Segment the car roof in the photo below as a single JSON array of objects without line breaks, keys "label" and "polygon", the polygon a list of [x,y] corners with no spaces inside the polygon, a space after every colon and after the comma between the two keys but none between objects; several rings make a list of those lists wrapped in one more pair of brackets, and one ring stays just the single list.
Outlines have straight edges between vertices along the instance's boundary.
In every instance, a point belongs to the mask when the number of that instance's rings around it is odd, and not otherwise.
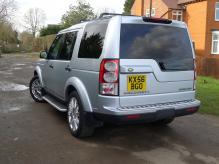
[{"label": "car roof", "polygon": [[[92,20],[90,21],[82,22],[78,24],[74,25],[70,27],[60,31],[58,34],[61,34],[69,32],[73,30],[75,30],[83,28],[89,23],[94,23],[98,21],[98,22],[103,21],[109,20],[113,18],[114,19],[120,19],[123,21],[120,23],[131,23],[135,24],[140,23],[147,23],[145,22],[144,22],[142,18],[144,17],[140,16],[134,16],[130,15],[126,16],[127,15],[115,15],[111,16],[107,16],[97,19]],[[185,23],[181,21],[174,20],[170,20],[173,22],[167,26],[173,26],[178,27],[185,28],[187,27]],[[155,23],[157,24],[164,25],[163,23]],[[153,19],[160,19],[158,18],[150,18]],[[146,22],[149,23],[150,25],[150,22]]]}]

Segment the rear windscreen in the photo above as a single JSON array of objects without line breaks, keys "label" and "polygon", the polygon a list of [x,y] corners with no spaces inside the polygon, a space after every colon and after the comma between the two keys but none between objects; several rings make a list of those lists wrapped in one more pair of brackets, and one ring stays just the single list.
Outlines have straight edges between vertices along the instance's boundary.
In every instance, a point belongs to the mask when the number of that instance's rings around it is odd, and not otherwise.
[{"label": "rear windscreen", "polygon": [[192,48],[190,40],[186,29],[184,28],[173,27],[162,25],[137,24],[121,24],[120,55],[120,59],[154,59],[158,63],[160,67],[163,71],[180,70],[193,70],[194,68]]}]

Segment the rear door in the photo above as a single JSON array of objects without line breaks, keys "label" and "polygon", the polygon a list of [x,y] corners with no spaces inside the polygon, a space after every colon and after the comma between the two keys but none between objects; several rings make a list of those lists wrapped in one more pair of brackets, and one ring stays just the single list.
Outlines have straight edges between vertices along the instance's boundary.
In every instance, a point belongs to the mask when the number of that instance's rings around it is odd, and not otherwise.
[{"label": "rear door", "polygon": [[[141,24],[131,24],[127,23],[121,25],[120,50],[120,94],[121,98],[120,100],[121,106],[132,105],[139,105],[155,103],[162,103],[168,101],[179,101],[192,98],[184,96],[172,98],[168,100],[168,97],[165,98],[165,94],[188,92],[193,91],[194,79],[194,61],[192,45],[186,28],[176,27],[164,24],[147,23]],[[156,95],[160,95],[158,99],[155,98],[151,99],[147,97],[156,97]],[[137,97],[136,101],[131,101],[136,97]],[[130,97],[130,101],[126,97]],[[163,95],[163,98],[160,96]]]},{"label": "rear door", "polygon": [[59,98],[64,99],[64,88],[67,80],[71,75],[72,70],[71,67],[71,61],[74,48],[77,36],[78,31],[74,31],[64,34],[65,35],[65,39],[63,45],[61,49],[61,51],[57,57],[58,58],[54,61],[53,62],[53,66],[54,68],[52,74],[52,78],[51,78],[53,83],[52,85],[52,89],[53,91]]}]

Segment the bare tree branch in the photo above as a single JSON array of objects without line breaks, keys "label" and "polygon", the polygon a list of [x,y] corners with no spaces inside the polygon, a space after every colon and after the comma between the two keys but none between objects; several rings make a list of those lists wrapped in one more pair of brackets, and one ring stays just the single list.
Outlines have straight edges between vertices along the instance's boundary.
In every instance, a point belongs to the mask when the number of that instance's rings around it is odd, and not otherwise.
[{"label": "bare tree branch", "polygon": [[16,4],[14,0],[0,0],[0,23],[2,23],[6,21],[11,18],[11,17],[15,11],[16,9]]},{"label": "bare tree branch", "polygon": [[34,37],[36,36],[36,34],[40,29],[43,25],[46,18],[44,11],[38,8],[32,8],[30,9],[25,13],[24,18],[25,25],[24,26],[27,30],[31,32]]}]

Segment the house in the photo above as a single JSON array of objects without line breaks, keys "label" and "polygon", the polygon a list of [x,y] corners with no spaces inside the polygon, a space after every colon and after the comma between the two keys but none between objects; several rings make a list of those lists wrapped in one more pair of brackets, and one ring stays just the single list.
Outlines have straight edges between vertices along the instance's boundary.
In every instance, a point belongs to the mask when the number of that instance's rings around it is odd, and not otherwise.
[{"label": "house", "polygon": [[[151,13],[152,17],[164,18],[182,21],[186,22],[188,26],[191,37],[195,44],[196,53],[197,59],[197,70],[199,75],[203,75],[212,76],[219,78],[219,0],[152,0],[152,11]],[[135,15],[150,16],[150,0],[135,0],[131,10],[131,14]]]}]

